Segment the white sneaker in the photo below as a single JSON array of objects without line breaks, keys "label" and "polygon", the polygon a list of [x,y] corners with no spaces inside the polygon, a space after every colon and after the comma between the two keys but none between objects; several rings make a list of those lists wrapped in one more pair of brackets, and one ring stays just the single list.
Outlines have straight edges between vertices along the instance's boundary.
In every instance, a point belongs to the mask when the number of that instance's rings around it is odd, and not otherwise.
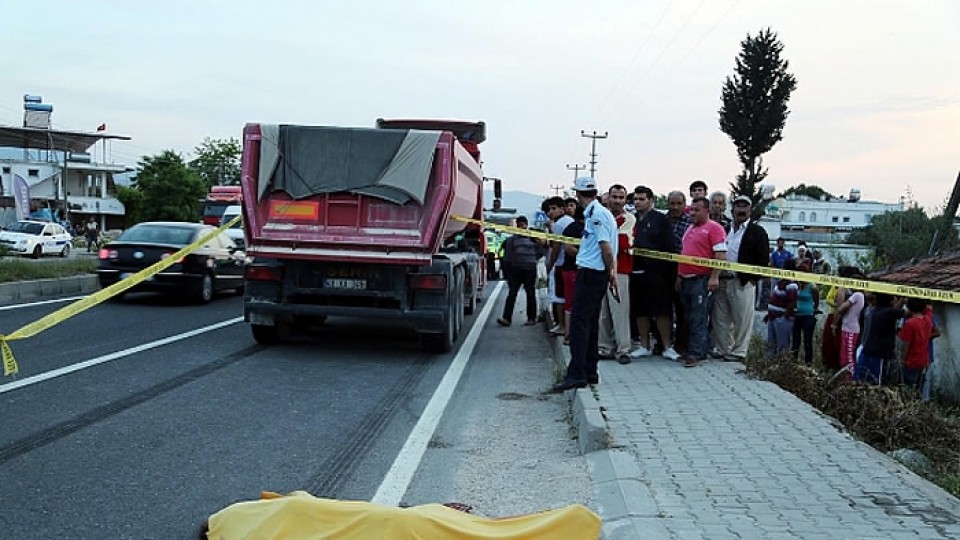
[{"label": "white sneaker", "polygon": [[676,361],[679,360],[680,356],[672,346],[663,351],[662,356],[672,361]]},{"label": "white sneaker", "polygon": [[559,324],[555,325],[549,329],[549,333],[554,334],[563,334],[563,329],[562,329]]},{"label": "white sneaker", "polygon": [[641,345],[631,352],[630,356],[635,359],[652,356],[652,352],[648,349]]},{"label": "white sneaker", "polygon": [[632,348],[635,349],[642,346],[642,342],[638,340],[632,340],[631,343]]}]

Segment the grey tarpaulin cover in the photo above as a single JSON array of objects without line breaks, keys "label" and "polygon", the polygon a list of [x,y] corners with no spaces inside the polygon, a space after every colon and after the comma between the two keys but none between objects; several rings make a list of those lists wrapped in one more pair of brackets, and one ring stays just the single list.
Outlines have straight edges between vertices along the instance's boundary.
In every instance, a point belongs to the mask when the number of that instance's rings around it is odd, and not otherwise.
[{"label": "grey tarpaulin cover", "polygon": [[422,204],[426,191],[435,151],[440,131],[295,126],[263,124],[261,128],[261,142],[258,199],[273,191],[284,191],[296,200],[318,194],[346,191],[377,197],[401,204],[413,199]]}]

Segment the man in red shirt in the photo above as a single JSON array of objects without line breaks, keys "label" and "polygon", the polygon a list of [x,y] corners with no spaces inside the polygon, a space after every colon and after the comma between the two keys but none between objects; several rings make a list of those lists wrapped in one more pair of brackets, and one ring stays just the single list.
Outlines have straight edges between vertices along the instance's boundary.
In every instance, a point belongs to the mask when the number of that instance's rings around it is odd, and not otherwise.
[{"label": "man in red shirt", "polygon": [[[709,295],[719,287],[719,270],[685,263],[679,263],[675,287],[680,294],[689,328],[689,340],[688,349],[683,359],[684,367],[694,367],[706,357],[709,346],[707,319],[709,300]],[[698,197],[691,202],[690,210],[691,224],[683,236],[681,254],[694,257],[725,260],[727,248],[725,232],[720,224],[709,219],[709,200],[704,197]]]},{"label": "man in red shirt", "polygon": [[931,309],[922,298],[909,298],[906,304],[909,317],[904,322],[898,336],[903,343],[903,357],[901,363],[902,383],[919,390],[922,385],[924,377],[924,372],[929,364],[929,343],[933,326]]}]

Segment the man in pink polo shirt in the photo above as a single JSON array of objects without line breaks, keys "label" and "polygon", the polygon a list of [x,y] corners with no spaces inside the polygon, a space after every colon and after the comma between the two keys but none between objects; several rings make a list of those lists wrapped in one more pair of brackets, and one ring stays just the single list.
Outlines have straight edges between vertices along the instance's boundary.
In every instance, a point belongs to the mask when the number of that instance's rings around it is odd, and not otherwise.
[{"label": "man in pink polo shirt", "polygon": [[[710,293],[719,287],[719,270],[679,262],[675,287],[680,294],[689,328],[689,340],[688,349],[683,359],[684,367],[694,367],[706,357],[709,346],[707,319]],[[709,219],[710,201],[704,197],[697,197],[691,203],[690,210],[691,224],[683,235],[681,255],[701,258],[725,260],[727,248],[725,232],[720,224]]]}]

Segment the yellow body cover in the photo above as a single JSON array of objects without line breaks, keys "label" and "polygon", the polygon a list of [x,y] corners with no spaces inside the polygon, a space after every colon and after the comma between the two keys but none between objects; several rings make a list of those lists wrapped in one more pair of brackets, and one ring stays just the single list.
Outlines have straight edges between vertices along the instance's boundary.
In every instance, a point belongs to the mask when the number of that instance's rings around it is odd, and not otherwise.
[{"label": "yellow body cover", "polygon": [[407,508],[390,507],[359,501],[343,501],[319,498],[298,490],[286,496],[263,492],[261,500],[240,502],[226,507],[209,518],[208,540],[325,539],[346,539],[399,540],[416,539],[431,540],[452,538],[459,539],[535,539],[594,540],[599,538],[601,523],[600,517],[582,505],[578,505],[526,515],[497,519],[476,516],[438,504],[431,504]]}]

